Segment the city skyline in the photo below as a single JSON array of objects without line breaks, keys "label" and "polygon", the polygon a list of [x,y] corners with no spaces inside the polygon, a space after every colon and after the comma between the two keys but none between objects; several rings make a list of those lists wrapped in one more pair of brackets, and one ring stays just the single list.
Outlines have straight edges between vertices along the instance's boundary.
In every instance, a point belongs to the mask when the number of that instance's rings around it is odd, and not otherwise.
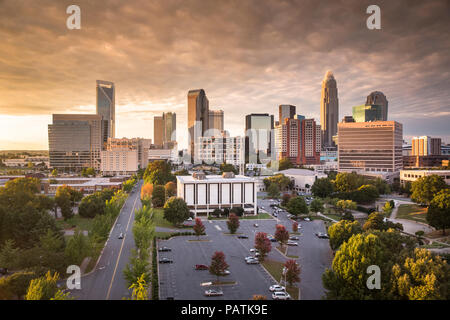
[{"label": "city skyline", "polygon": [[[152,4],[142,1],[104,5],[79,1],[82,13],[82,29],[74,31],[65,28],[65,4],[44,1],[37,4],[18,1],[1,3],[5,15],[0,24],[0,36],[11,40],[0,44],[0,76],[0,149],[48,149],[47,128],[53,114],[68,113],[94,113],[96,109],[95,81],[102,78],[115,84],[116,136],[153,138],[153,117],[168,111],[178,113],[177,136],[180,148],[186,148],[187,109],[186,92],[201,87],[207,92],[211,106],[220,106],[225,115],[225,128],[233,136],[244,135],[245,115],[253,113],[277,114],[279,104],[297,105],[297,113],[320,122],[320,103],[321,81],[326,71],[332,70],[338,82],[339,94],[339,121],[351,112],[351,107],[364,104],[368,95],[374,91],[382,91],[389,101],[389,119],[403,123],[405,139],[425,135],[441,137],[446,144],[450,142],[448,127],[450,121],[449,100],[450,41],[443,30],[448,29],[448,3],[437,1],[422,3],[381,3],[382,17],[382,30],[369,30],[365,27],[367,2],[349,2],[345,6],[330,4],[325,8],[314,9],[314,2],[302,1],[243,3],[238,2],[206,4],[200,1],[193,1],[181,6],[175,0]],[[219,21],[224,30],[210,24],[210,20]]]}]

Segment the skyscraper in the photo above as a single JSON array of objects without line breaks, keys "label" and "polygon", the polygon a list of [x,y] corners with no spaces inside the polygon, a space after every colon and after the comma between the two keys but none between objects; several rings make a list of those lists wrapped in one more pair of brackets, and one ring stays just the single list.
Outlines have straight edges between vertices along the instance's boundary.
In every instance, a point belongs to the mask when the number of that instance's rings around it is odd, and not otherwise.
[{"label": "skyscraper", "polygon": [[286,118],[291,119],[293,119],[295,116],[296,110],[296,106],[292,105],[279,105],[279,124],[282,124]]},{"label": "skyscraper", "polygon": [[383,121],[383,113],[382,115],[383,110],[381,105],[362,105],[360,106],[356,106],[352,108],[352,112],[354,121],[358,122]]},{"label": "skyscraper", "polygon": [[224,129],[224,114],[223,110],[209,110],[209,127],[210,131],[212,129],[219,131],[217,132],[222,132]]},{"label": "skyscraper", "polygon": [[337,134],[337,128],[339,112],[338,93],[336,81],[332,72],[328,70],[324,78],[322,83],[321,104],[321,124],[323,147],[331,147],[335,146],[333,140],[333,136]]},{"label": "skyscraper", "polygon": [[161,148],[163,147],[164,139],[164,123],[163,116],[155,116],[154,119],[154,144],[158,147],[156,148]]},{"label": "skyscraper", "polygon": [[115,138],[115,87],[113,82],[98,80],[96,82],[96,96],[97,100],[96,107],[96,111],[98,115],[102,116],[102,140],[103,144],[102,148],[105,149],[107,144],[108,138]]},{"label": "skyscraper", "polygon": [[98,171],[100,168],[100,152],[102,148],[102,116],[93,114],[53,114],[53,123],[48,125],[49,156],[50,160],[50,168],[77,170],[87,167],[92,167]]},{"label": "skyscraper", "polygon": [[386,97],[383,93],[378,91],[374,91],[367,96],[366,105],[380,105],[381,107],[381,113],[382,117],[381,120],[383,121],[387,121],[388,117],[388,102]]},{"label": "skyscraper", "polygon": [[163,147],[169,149],[171,149],[176,141],[176,113],[169,112],[167,113],[163,113],[162,120],[163,118]]},{"label": "skyscraper", "polygon": [[205,133],[209,128],[209,101],[203,89],[199,89],[195,90],[190,90],[188,93],[188,136],[190,146],[189,150],[191,158],[191,161],[197,162],[195,155],[195,143],[197,143],[199,137],[203,137]]},{"label": "skyscraper", "polygon": [[434,138],[427,136],[423,136],[419,137],[413,137],[412,140],[412,144],[411,155],[416,156],[442,155],[441,154],[441,138]]},{"label": "skyscraper", "polygon": [[272,144],[275,138],[272,134],[274,127],[274,116],[266,113],[264,114],[251,114],[246,116],[245,129],[245,134],[246,138],[245,145],[245,159],[246,163],[261,163],[261,159],[269,159],[276,154],[272,154]]}]

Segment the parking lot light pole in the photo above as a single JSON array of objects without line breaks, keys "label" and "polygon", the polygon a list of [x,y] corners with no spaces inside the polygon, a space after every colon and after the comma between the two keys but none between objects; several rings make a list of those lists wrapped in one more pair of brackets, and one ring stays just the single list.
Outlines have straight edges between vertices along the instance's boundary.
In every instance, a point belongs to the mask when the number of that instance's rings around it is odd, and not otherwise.
[{"label": "parking lot light pole", "polygon": [[286,293],[286,280],[287,268],[285,267],[283,267],[282,275],[284,276],[285,291]]}]

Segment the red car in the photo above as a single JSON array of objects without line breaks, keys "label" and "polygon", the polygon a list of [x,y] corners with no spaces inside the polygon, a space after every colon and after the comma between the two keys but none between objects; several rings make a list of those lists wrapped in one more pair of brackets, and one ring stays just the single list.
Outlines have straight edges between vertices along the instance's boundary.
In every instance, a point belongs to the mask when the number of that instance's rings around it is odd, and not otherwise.
[{"label": "red car", "polygon": [[195,270],[207,270],[210,268],[207,266],[202,264],[198,264],[196,265],[195,266]]}]

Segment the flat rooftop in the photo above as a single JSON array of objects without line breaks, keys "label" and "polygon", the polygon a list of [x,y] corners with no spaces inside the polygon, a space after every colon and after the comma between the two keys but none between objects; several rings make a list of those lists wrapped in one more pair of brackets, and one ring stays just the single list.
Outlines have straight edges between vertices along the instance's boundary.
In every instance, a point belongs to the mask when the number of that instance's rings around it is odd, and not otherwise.
[{"label": "flat rooftop", "polygon": [[287,175],[293,175],[306,176],[310,176],[323,175],[321,174],[311,170],[303,169],[299,169],[291,168],[293,169],[288,169],[276,172],[279,174],[279,173]]},{"label": "flat rooftop", "polygon": [[197,179],[191,176],[177,176],[177,180],[181,182],[182,183],[219,183],[244,182],[255,182],[257,181],[253,178],[241,175],[237,175],[233,178],[224,178],[220,175],[206,175],[205,179]]}]

